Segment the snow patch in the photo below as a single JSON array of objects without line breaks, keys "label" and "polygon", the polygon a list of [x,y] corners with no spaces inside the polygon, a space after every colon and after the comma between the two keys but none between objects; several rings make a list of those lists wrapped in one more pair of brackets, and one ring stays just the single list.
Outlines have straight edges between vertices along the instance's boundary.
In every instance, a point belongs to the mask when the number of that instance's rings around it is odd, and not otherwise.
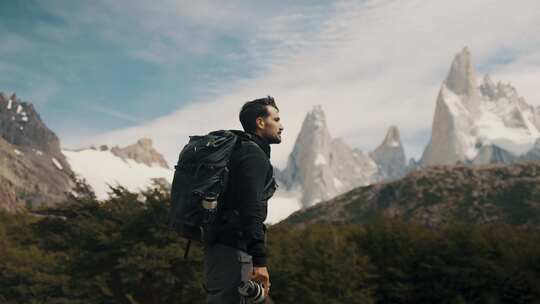
[{"label": "snow patch", "polygon": [[21,126],[19,128],[21,131],[25,129],[23,128],[25,127]]},{"label": "snow patch", "polygon": [[17,155],[23,155],[23,153],[19,150],[18,149],[14,149],[14,153]]},{"label": "snow patch", "polygon": [[55,165],[58,170],[63,170],[63,167],[57,159],[53,157],[52,160],[53,164]]},{"label": "snow patch", "polygon": [[18,114],[23,110],[23,107],[20,105],[18,105],[16,111],[17,115]]},{"label": "snow patch", "polygon": [[7,108],[8,110],[12,108],[12,101],[10,98],[8,101]]},{"label": "snow patch", "polygon": [[268,202],[268,215],[265,223],[270,224],[274,224],[288,217],[288,216],[296,211],[301,209],[300,193],[292,192],[283,192],[278,189],[276,193]]},{"label": "snow patch", "polygon": [[129,190],[134,192],[143,190],[147,187],[151,185],[153,178],[164,178],[171,184],[174,173],[173,170],[157,166],[149,166],[138,163],[130,159],[123,160],[113,154],[108,150],[102,151],[87,149],[88,150],[72,151],[64,150],[62,151],[71,167],[79,176],[85,179],[95,192],[97,198],[102,200],[108,198],[109,185],[114,186],[121,185]]},{"label": "snow patch", "polygon": [[321,154],[319,153],[316,158],[314,164],[316,165],[314,166],[326,165],[327,163],[325,157]]},{"label": "snow patch", "polygon": [[459,116],[466,115],[466,116],[470,115],[470,113],[468,109],[464,106],[460,97],[455,94],[450,90],[445,87],[447,86],[443,86],[442,91],[443,99],[448,108],[450,112],[453,116]]},{"label": "snow patch", "polygon": [[389,140],[388,145],[390,147],[399,147],[399,142],[396,140],[394,139],[390,141]]},{"label": "snow patch", "polygon": [[22,121],[27,122],[28,121],[28,117],[26,116],[22,116],[21,120],[22,118]]},{"label": "snow patch", "polygon": [[344,186],[343,184],[338,178],[334,177],[333,179],[334,185],[337,189],[339,189],[343,187]]}]

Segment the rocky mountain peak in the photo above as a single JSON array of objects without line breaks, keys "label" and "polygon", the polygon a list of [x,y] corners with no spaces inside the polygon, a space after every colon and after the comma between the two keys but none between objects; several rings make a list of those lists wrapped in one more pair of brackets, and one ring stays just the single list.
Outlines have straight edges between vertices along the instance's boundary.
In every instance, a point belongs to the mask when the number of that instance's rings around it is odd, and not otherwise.
[{"label": "rocky mountain peak", "polygon": [[370,183],[377,172],[377,167],[373,160],[363,154],[353,150],[341,139],[331,137],[327,127],[325,113],[319,105],[307,114],[288,160],[287,166],[281,175],[281,181],[288,190],[302,189],[302,206],[307,207],[316,203],[334,196],[356,186]]},{"label": "rocky mountain peak", "polygon": [[65,158],[61,152],[60,142],[56,134],[49,129],[44,123],[31,103],[21,101],[14,92],[8,99],[4,93],[0,93],[0,136],[9,143],[24,149],[39,151],[40,153],[44,153],[54,157],[67,172],[71,172],[69,165],[65,160]]},{"label": "rocky mountain peak", "polygon": [[476,75],[472,61],[472,57],[469,48],[465,47],[461,52],[456,55],[451,65],[450,70],[444,83],[448,89],[458,95],[464,95],[470,97],[474,97],[478,95],[477,90]]},{"label": "rocky mountain peak", "polygon": [[456,55],[447,78],[441,88],[436,103],[430,142],[424,151],[421,161],[421,166],[442,165],[452,165],[458,163],[473,163],[514,162],[524,153],[523,149],[532,144],[540,135],[540,111],[527,103],[524,98],[519,96],[517,91],[510,83],[494,82],[489,75],[485,75],[480,86],[475,89],[475,80],[474,71],[469,50],[466,48]]},{"label": "rocky mountain peak", "polygon": [[59,139],[43,122],[31,103],[21,101],[15,93],[9,96],[0,92],[0,208],[12,211],[43,205],[51,205],[65,200],[73,184],[73,172],[64,155],[61,151]]},{"label": "rocky mountain peak", "polygon": [[304,131],[307,131],[311,129],[316,130],[326,131],[327,128],[326,117],[321,105],[317,105],[313,107],[313,109],[307,115],[304,121],[303,128]]},{"label": "rocky mountain peak", "polygon": [[488,97],[488,99],[493,100],[497,98],[497,88],[496,84],[492,81],[490,76],[489,74],[485,74],[482,84],[480,86],[480,91],[482,95]]},{"label": "rocky mountain peak", "polygon": [[370,157],[377,163],[379,179],[386,180],[392,180],[400,178],[405,175],[407,170],[406,157],[401,142],[398,128],[395,126],[391,126],[388,130],[386,135],[383,141],[374,151],[370,153]]},{"label": "rocky mountain peak", "polygon": [[514,101],[521,99],[521,98],[518,94],[517,90],[509,83],[503,83],[499,81],[496,85],[490,78],[489,74],[485,74],[483,81],[479,88],[481,95],[485,97],[490,101],[496,101],[505,98]]},{"label": "rocky mountain peak", "polygon": [[397,127],[398,126],[390,126],[384,139],[381,145],[382,146],[392,147],[396,147],[401,146],[401,143],[399,131]]},{"label": "rocky mountain peak", "polygon": [[169,169],[169,167],[166,161],[162,155],[154,149],[152,140],[149,138],[143,138],[138,140],[135,144],[127,146],[122,148],[115,146],[110,150],[113,154],[123,159],[131,159],[139,163],[145,164],[151,166],[157,164],[162,167]]}]

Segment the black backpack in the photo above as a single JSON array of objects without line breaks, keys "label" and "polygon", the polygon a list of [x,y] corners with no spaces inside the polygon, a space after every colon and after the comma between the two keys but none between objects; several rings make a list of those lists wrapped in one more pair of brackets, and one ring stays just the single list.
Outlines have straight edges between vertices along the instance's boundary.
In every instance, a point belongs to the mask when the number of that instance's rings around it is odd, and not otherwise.
[{"label": "black backpack", "polygon": [[234,149],[241,143],[237,135],[230,131],[224,130],[218,130],[203,136],[191,136],[189,141],[180,153],[173,180],[171,190],[170,226],[182,236],[189,240],[184,257],[187,258],[191,241],[196,241],[211,245],[216,239],[217,223],[222,211],[221,198],[227,187],[229,174],[228,163]]}]

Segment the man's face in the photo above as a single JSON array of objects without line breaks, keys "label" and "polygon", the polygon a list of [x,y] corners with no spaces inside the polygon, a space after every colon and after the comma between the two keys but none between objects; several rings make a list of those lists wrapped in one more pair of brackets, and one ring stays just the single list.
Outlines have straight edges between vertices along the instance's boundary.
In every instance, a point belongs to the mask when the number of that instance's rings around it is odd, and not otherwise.
[{"label": "man's face", "polygon": [[258,134],[260,136],[267,140],[269,144],[279,144],[281,141],[281,134],[284,128],[281,123],[279,113],[277,109],[271,106],[267,106],[267,110],[269,114],[267,117],[261,117],[257,118]]}]

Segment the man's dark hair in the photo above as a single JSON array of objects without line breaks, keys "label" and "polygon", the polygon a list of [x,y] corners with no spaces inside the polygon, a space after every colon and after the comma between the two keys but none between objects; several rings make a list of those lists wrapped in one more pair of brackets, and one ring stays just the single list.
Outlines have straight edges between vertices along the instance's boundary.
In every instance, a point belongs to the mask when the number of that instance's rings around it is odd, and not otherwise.
[{"label": "man's dark hair", "polygon": [[261,98],[246,102],[242,107],[239,116],[240,121],[245,132],[254,132],[256,129],[256,118],[261,117],[266,118],[269,114],[267,106],[271,106],[280,111],[276,105],[273,97],[267,96],[268,97]]}]

